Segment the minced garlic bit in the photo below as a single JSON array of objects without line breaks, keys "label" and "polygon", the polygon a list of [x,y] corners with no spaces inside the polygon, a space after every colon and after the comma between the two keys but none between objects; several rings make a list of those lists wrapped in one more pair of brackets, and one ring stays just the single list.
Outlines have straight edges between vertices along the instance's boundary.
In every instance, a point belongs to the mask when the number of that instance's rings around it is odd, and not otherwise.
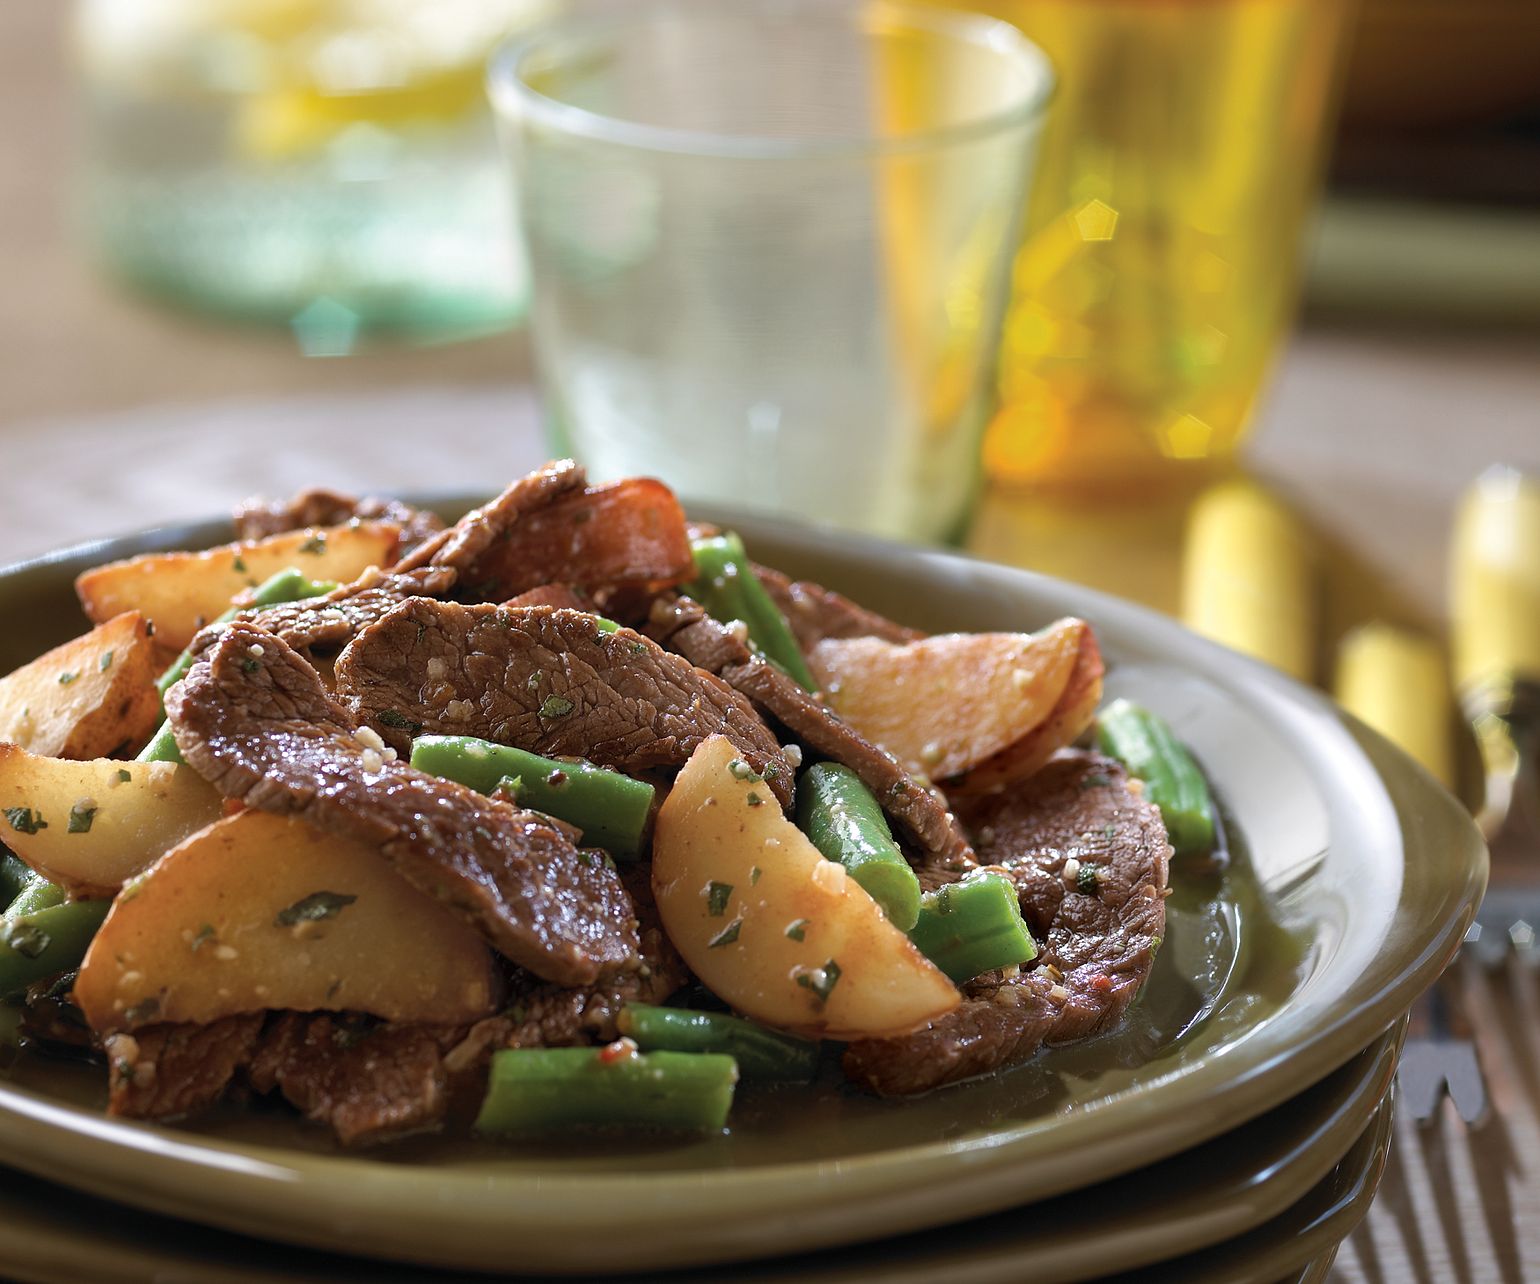
[{"label": "minced garlic bit", "polygon": [[1048,992],[1049,998],[1057,1003],[1065,1003],[1069,997],[1069,991],[1063,986],[1059,984],[1055,984]]},{"label": "minced garlic bit", "polygon": [[1020,668],[1013,670],[1012,677],[1013,686],[1019,691],[1025,691],[1032,685],[1033,675],[1028,671]]},{"label": "minced garlic bit", "polygon": [[1012,964],[1005,967],[1001,970],[1002,979],[1006,981],[1014,980],[1020,976],[1020,968],[1018,964]]},{"label": "minced garlic bit", "polygon": [[1077,884],[1081,866],[1079,858],[1071,857],[1066,860],[1062,869],[1062,879],[1066,884],[1073,885]]},{"label": "minced garlic bit", "polygon": [[921,761],[928,767],[933,767],[941,761],[944,755],[944,750],[938,742],[930,741],[923,746],[920,752]]},{"label": "minced garlic bit", "polygon": [[227,944],[219,944],[214,947],[213,954],[215,958],[224,961],[232,961],[238,957],[238,951],[233,947]]},{"label": "minced garlic bit", "polygon": [[261,658],[265,653],[265,649],[261,643],[253,643],[247,649],[247,654],[253,658]]},{"label": "minced garlic bit", "polygon": [[355,741],[368,749],[383,751],[385,744],[377,731],[368,726],[361,726],[354,734]]},{"label": "minced garlic bit", "polygon": [[444,711],[444,717],[449,720],[456,721],[468,721],[473,715],[475,711],[475,706],[470,700],[462,699],[452,699],[446,705]]},{"label": "minced garlic bit", "polygon": [[367,748],[362,755],[362,767],[366,773],[378,773],[383,769],[384,759],[380,751],[373,748]]},{"label": "minced garlic bit", "polygon": [[799,744],[793,743],[783,746],[782,752],[788,764],[794,769],[800,768],[803,762],[803,750]]},{"label": "minced garlic bit", "polygon": [[447,661],[440,657],[430,657],[426,665],[426,672],[429,679],[440,680],[446,676],[448,669]]},{"label": "minced garlic bit", "polygon": [[727,634],[740,644],[746,644],[749,637],[749,630],[747,625],[742,619],[734,619],[724,627]]},{"label": "minced garlic bit", "polygon": [[149,764],[149,780],[153,787],[162,788],[168,786],[177,769],[177,764],[169,761],[157,761]]}]

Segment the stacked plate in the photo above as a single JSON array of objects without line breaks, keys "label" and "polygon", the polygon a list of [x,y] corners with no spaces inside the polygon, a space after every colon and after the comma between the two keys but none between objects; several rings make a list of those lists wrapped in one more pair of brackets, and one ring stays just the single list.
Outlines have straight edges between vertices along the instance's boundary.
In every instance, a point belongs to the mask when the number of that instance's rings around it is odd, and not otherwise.
[{"label": "stacked plate", "polygon": [[[1229,859],[1219,871],[1174,869],[1166,938],[1148,989],[1122,1027],[1091,1043],[1051,1050],[1015,1070],[906,1102],[877,1102],[841,1088],[834,1073],[815,1089],[746,1091],[728,1136],[695,1141],[574,1142],[513,1147],[420,1140],[375,1153],[345,1154],[276,1109],[182,1130],[103,1119],[100,1073],[33,1061],[18,1064],[0,1085],[0,1148],[15,1173],[0,1179],[1,1270],[20,1279],[425,1280],[424,1268],[523,1275],[630,1274],[790,1280],[1079,1280],[1126,1273],[1188,1281],[1318,1279],[1373,1197],[1389,1139],[1391,1085],[1405,1011],[1455,950],[1485,883],[1486,854],[1464,811],[1405,758],[1316,695],[1132,605],[1022,572],[833,534],[732,518],[759,558],[840,589],[881,611],[929,629],[1032,629],[1066,613],[1093,621],[1109,660],[1108,695],[1130,695],[1170,718],[1212,775],[1228,814]],[[229,529],[213,524],[86,549],[0,573],[0,671],[79,629],[69,582],[83,566],[145,549],[217,542]]]}]

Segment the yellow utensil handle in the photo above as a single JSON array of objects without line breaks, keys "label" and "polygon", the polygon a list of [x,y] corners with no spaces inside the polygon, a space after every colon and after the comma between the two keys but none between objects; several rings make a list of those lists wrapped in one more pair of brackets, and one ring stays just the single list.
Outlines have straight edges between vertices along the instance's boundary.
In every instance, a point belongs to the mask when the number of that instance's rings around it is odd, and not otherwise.
[{"label": "yellow utensil handle", "polygon": [[1457,513],[1451,562],[1451,595],[1453,667],[1457,688],[1467,697],[1487,691],[1508,690],[1517,681],[1540,682],[1540,482],[1509,468],[1489,470],[1468,490]]},{"label": "yellow utensil handle", "polygon": [[1209,489],[1195,502],[1189,521],[1183,569],[1182,615],[1189,627],[1217,641],[1269,663],[1302,681],[1312,681],[1315,667],[1318,598],[1313,557],[1307,532],[1286,506],[1258,485],[1247,481],[1231,481]]},{"label": "yellow utensil handle", "polygon": [[1435,641],[1413,632],[1380,622],[1360,626],[1343,640],[1338,653],[1334,691],[1338,703],[1416,759],[1447,788],[1454,782],[1453,741],[1453,701],[1444,654]]}]

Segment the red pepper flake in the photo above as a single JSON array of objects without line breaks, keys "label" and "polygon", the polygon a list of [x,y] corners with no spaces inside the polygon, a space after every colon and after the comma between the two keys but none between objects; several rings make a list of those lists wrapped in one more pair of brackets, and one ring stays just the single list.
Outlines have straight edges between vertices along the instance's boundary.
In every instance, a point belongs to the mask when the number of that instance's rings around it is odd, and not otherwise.
[{"label": "red pepper flake", "polygon": [[638,1055],[638,1045],[634,1040],[628,1037],[622,1037],[599,1049],[597,1056],[600,1065],[611,1065]]},{"label": "red pepper flake", "polygon": [[1089,982],[1089,986],[1092,991],[1101,994],[1111,993],[1112,985],[1111,979],[1106,974],[1094,976]]}]

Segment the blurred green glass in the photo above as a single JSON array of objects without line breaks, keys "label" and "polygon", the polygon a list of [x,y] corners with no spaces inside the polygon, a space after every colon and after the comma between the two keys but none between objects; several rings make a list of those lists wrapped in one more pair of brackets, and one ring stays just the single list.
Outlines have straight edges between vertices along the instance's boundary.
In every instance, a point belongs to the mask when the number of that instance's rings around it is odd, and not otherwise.
[{"label": "blurred green glass", "polygon": [[292,325],[302,345],[314,352],[346,351],[363,332],[383,331],[433,340],[501,329],[523,316],[527,271],[514,237],[508,189],[483,92],[483,67],[492,44],[539,16],[548,0],[81,0],[75,30],[83,123],[82,220],[90,250],[107,271],[157,295],[215,313]]}]

